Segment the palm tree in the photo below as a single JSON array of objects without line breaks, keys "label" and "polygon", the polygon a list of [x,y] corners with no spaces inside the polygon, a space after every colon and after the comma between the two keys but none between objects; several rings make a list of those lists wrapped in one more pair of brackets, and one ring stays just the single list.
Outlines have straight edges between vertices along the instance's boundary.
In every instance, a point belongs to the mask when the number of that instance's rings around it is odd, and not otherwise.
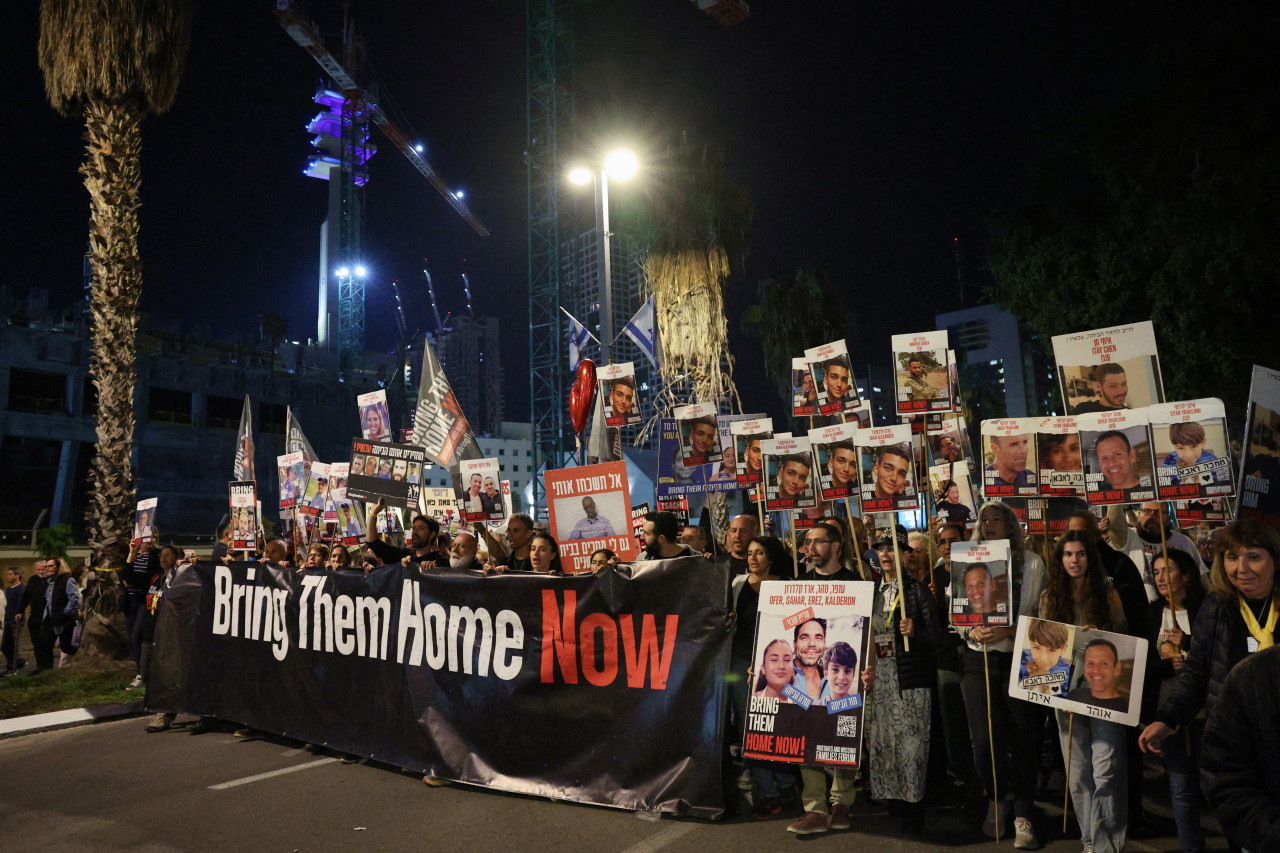
[{"label": "palm tree", "polygon": [[142,271],[138,248],[138,217],[140,182],[141,120],[149,114],[164,112],[173,102],[188,52],[195,3],[191,0],[42,0],[40,11],[39,61],[51,105],[63,115],[82,114],[85,124],[86,156],[80,168],[90,199],[90,259],[93,271],[90,306],[93,327],[90,372],[98,398],[97,445],[91,468],[87,523],[91,543],[128,535],[134,508],[134,480],[131,458],[135,425],[133,401],[136,372],[136,333]]}]

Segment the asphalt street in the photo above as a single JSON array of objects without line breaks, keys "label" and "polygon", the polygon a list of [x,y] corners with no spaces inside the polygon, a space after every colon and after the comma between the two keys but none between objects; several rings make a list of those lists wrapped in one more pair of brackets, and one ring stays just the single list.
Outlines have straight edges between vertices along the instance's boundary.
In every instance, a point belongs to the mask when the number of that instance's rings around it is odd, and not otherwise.
[{"label": "asphalt street", "polygon": [[[723,823],[681,819],[644,820],[629,812],[498,793],[469,786],[428,787],[417,777],[371,762],[343,766],[332,756],[310,754],[295,742],[274,738],[241,742],[225,731],[190,737],[182,724],[193,720],[184,716],[172,731],[146,734],[144,717],[0,740],[0,849],[11,851],[351,851],[423,848],[434,850],[613,851],[620,853],[706,853],[711,850],[795,850],[797,844],[814,844],[823,849],[874,849],[878,851],[1012,850],[1012,838],[997,844],[982,838],[976,826],[982,816],[956,805],[931,807],[924,837],[904,836],[884,809],[861,800],[853,807],[853,830],[800,838],[786,832],[786,820],[759,822],[743,816]],[[1149,795],[1148,811],[1167,832],[1165,837],[1130,841],[1129,851],[1176,851],[1168,808]],[[1061,810],[1045,804],[1045,825],[1057,823],[1046,851],[1079,851],[1079,841],[1061,836]],[[1223,839],[1215,832],[1210,845],[1225,849]]]}]

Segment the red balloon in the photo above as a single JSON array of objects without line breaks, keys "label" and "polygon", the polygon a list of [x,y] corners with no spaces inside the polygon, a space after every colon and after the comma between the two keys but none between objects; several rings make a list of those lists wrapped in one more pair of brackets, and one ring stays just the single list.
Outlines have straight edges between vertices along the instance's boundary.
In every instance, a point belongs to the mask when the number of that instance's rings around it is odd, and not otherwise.
[{"label": "red balloon", "polygon": [[577,367],[575,380],[570,390],[569,401],[571,421],[577,435],[581,437],[591,413],[597,389],[595,363],[589,359],[583,359]]}]

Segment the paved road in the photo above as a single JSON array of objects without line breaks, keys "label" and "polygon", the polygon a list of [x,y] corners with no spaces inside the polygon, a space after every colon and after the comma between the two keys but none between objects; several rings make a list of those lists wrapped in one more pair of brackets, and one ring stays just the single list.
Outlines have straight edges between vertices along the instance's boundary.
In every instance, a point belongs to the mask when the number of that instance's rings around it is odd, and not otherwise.
[{"label": "paved road", "polygon": [[[897,832],[896,821],[879,808],[862,802],[854,807],[854,830],[799,839],[785,832],[785,820],[762,823],[740,818],[724,823],[669,819],[646,822],[627,812],[496,793],[464,786],[429,788],[418,779],[377,764],[340,765],[334,758],[311,755],[286,740],[238,741],[227,732],[191,737],[181,727],[162,734],[144,734],[145,718],[0,740],[0,847],[7,850],[290,851],[400,850],[415,847],[441,851],[618,851],[624,853],[702,853],[725,850],[796,850],[795,844],[815,844],[821,849],[1012,851],[1011,840],[997,845],[981,838],[975,827],[981,816],[953,807],[931,809],[925,837],[908,839]],[[1129,843],[1130,851],[1173,851],[1177,841],[1167,837]],[[1079,842],[1056,837],[1045,850],[1079,851]],[[1169,812],[1152,801],[1148,810],[1167,817]],[[1045,807],[1060,827],[1061,811]],[[1214,846],[1226,847],[1215,835]]]}]

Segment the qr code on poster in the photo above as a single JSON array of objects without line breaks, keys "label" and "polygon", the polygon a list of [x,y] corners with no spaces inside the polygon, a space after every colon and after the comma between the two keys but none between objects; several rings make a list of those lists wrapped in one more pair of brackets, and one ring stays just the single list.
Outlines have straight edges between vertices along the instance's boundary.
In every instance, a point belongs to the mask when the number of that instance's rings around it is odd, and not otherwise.
[{"label": "qr code on poster", "polygon": [[858,717],[853,715],[839,715],[837,718],[837,737],[857,737],[857,725]]}]

